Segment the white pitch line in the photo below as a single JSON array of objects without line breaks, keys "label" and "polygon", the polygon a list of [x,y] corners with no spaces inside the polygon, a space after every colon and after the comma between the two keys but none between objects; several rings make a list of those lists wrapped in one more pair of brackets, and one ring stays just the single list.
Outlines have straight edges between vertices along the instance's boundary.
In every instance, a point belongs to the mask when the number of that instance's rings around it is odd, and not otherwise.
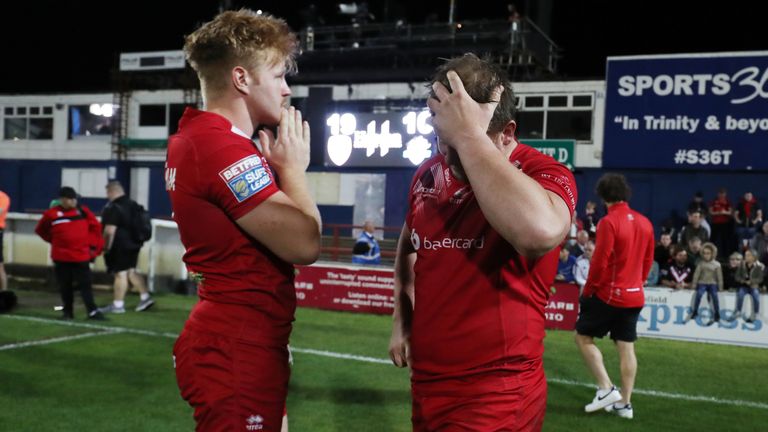
[{"label": "white pitch line", "polygon": [[[53,324],[104,330],[104,332],[91,334],[91,336],[106,334],[127,333],[158,337],[175,338],[179,335],[167,332],[158,332],[120,327],[115,327],[68,321],[63,321],[27,316],[2,314],[1,317]],[[724,405],[743,406],[768,410],[768,404],[759,402],[751,401],[722,399],[710,396],[698,395],[692,395],[634,388],[633,393],[662,398],[701,402],[706,402]],[[291,351],[294,352],[333,358],[380,364],[391,364],[391,360],[351,354],[339,353],[330,351],[302,348],[291,346]],[[594,383],[589,383],[559,378],[547,378],[549,383],[595,388]]]},{"label": "white pitch line", "polygon": [[105,331],[100,332],[89,332],[76,335],[53,338],[40,340],[15,343],[0,346],[0,351],[16,349],[34,346],[38,346],[66,342],[74,340],[106,335],[113,334],[116,332]]}]

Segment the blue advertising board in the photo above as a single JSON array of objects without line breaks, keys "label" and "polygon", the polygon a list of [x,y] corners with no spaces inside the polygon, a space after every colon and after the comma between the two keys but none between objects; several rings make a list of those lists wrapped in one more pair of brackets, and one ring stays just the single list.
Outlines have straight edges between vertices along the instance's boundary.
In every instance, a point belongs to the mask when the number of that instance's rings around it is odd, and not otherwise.
[{"label": "blue advertising board", "polygon": [[605,126],[603,168],[617,168],[723,170],[768,170],[768,51],[755,52],[613,57],[607,58]]}]

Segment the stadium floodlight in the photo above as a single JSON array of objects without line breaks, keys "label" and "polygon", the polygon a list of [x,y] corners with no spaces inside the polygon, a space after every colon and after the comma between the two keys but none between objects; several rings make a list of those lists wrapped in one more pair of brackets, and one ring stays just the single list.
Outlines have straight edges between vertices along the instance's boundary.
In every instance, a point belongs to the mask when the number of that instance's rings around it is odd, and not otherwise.
[{"label": "stadium floodlight", "polygon": [[339,11],[341,14],[350,15],[356,15],[358,12],[358,5],[355,3],[339,3],[338,5]]}]

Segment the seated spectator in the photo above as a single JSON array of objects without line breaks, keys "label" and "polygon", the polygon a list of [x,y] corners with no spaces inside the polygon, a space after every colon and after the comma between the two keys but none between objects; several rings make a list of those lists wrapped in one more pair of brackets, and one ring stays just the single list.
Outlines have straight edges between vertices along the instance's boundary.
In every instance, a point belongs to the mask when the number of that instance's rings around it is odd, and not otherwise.
[{"label": "seated spectator", "polygon": [[669,265],[661,270],[660,275],[660,281],[663,286],[676,289],[687,289],[691,288],[693,269],[688,263],[687,251],[680,246],[676,245],[673,252],[673,258]]},{"label": "seated spectator", "polygon": [[572,216],[571,226],[568,235],[567,246],[570,249],[577,244],[577,240],[578,232],[582,230],[582,224],[581,220],[577,217],[577,213],[575,210]]},{"label": "seated spectator", "polygon": [[695,211],[689,214],[689,223],[680,231],[680,237],[678,242],[684,245],[689,244],[690,240],[695,237],[699,238],[702,243],[709,241],[709,232],[702,224],[703,219],[702,213]]},{"label": "seated spectator", "polygon": [[[701,191],[697,191],[694,196],[691,202],[689,202],[687,211],[688,215],[690,215],[695,212],[699,212],[701,215],[701,224],[707,232],[708,237],[711,237],[711,228],[707,220],[708,208],[703,199],[703,194]],[[708,240],[702,240],[706,242]]]},{"label": "seated spectator", "polygon": [[581,256],[576,261],[573,271],[575,280],[579,287],[581,292],[586,282],[588,276],[591,258],[594,252],[595,246],[594,242],[588,241]]},{"label": "seated spectator", "polygon": [[763,222],[763,216],[762,211],[756,199],[751,192],[746,192],[743,197],[739,202],[737,208],[734,213],[734,218],[736,226],[736,232],[739,251],[748,248],[748,241],[753,237],[756,232],[756,227],[761,226]]},{"label": "seated spectator", "polygon": [[723,272],[724,280],[724,289],[735,291],[738,285],[735,278],[736,272],[741,264],[743,259],[742,253],[737,252],[733,252],[729,257],[728,263],[724,268]]},{"label": "seated spectator", "polygon": [[647,286],[654,286],[658,285],[659,281],[660,273],[660,267],[658,262],[654,260],[650,271],[644,285]]},{"label": "seated spectator", "polygon": [[576,243],[569,247],[570,254],[576,258],[579,258],[584,252],[589,241],[589,233],[585,230],[579,230],[576,236]]},{"label": "seated spectator", "polygon": [[353,253],[352,262],[359,264],[380,264],[380,248],[378,243],[374,236],[374,224],[370,221],[365,221],[363,230],[357,240],[353,248]]},{"label": "seated spectator", "polygon": [[692,281],[692,285],[696,290],[695,300],[690,315],[685,319],[688,321],[695,319],[698,315],[701,300],[705,292],[709,294],[711,304],[713,312],[713,318],[705,325],[709,326],[720,320],[720,312],[718,292],[722,290],[724,285],[721,264],[715,259],[717,252],[713,243],[707,242],[702,247],[701,254],[702,258],[696,267]]},{"label": "seated spectator", "polygon": [[727,256],[732,252],[735,239],[733,235],[734,229],[733,222],[733,209],[731,204],[727,197],[727,190],[724,188],[720,188],[715,199],[710,203],[709,212],[711,220],[711,239],[717,248],[721,258]]},{"label": "seated spectator", "polygon": [[555,278],[556,281],[574,283],[576,282],[573,271],[574,267],[576,263],[576,258],[570,255],[570,253],[566,247],[562,247],[559,256],[557,274]]},{"label": "seated spectator", "polygon": [[595,202],[591,201],[587,201],[585,208],[584,214],[581,218],[582,224],[583,229],[587,231],[589,235],[590,239],[594,240],[596,237],[597,224],[599,220],[599,216],[598,216]]},{"label": "seated spectator", "polygon": [[669,262],[671,257],[670,252],[670,247],[672,244],[672,236],[667,232],[662,232],[659,239],[654,251],[654,261],[658,263],[660,267],[665,267]]},{"label": "seated spectator", "polygon": [[741,311],[745,295],[749,295],[752,297],[753,309],[753,313],[749,318],[745,318],[745,322],[752,323],[759,312],[759,293],[758,288],[761,286],[765,276],[765,266],[757,260],[756,251],[749,249],[744,254],[744,260],[737,270],[735,277],[738,286],[736,308],[731,320],[735,320],[742,315]]},{"label": "seated spectator", "polygon": [[701,252],[703,244],[701,240],[697,236],[690,239],[687,245],[688,261],[689,265],[694,269],[698,264],[701,259]]},{"label": "seated spectator", "polygon": [[749,248],[755,250],[757,253],[757,259],[765,265],[768,265],[768,220],[762,224],[760,232],[756,233],[753,237],[749,242]]}]

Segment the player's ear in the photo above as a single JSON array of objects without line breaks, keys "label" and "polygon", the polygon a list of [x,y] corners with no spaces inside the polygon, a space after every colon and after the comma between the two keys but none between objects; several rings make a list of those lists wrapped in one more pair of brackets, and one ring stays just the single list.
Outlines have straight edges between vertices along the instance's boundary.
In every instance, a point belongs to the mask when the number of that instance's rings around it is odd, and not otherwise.
[{"label": "player's ear", "polygon": [[516,123],[514,120],[510,120],[504,127],[502,131],[502,141],[504,145],[508,145],[515,142]]},{"label": "player's ear", "polygon": [[250,81],[252,78],[249,73],[244,67],[240,66],[235,66],[231,72],[231,77],[232,83],[236,90],[241,93],[245,94],[249,94],[249,88],[248,88]]}]

